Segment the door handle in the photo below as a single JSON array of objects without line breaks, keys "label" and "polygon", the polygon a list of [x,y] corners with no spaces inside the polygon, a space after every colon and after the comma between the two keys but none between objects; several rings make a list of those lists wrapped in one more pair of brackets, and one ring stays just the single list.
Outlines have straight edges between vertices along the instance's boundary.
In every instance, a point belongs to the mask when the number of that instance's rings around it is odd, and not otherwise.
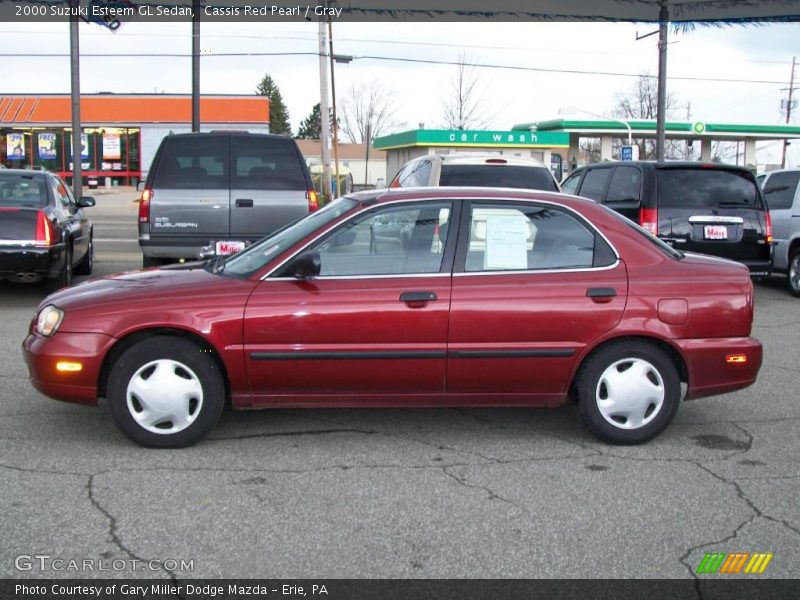
[{"label": "door handle", "polygon": [[614,288],[589,288],[586,292],[586,296],[590,298],[596,302],[607,302],[618,295]]},{"label": "door handle", "polygon": [[399,297],[400,301],[409,304],[424,304],[428,302],[437,300],[438,298],[436,294],[432,292],[404,292]]},{"label": "door handle", "polygon": [[253,206],[253,200],[251,199],[236,199],[235,204],[236,207],[247,207],[252,208]]}]

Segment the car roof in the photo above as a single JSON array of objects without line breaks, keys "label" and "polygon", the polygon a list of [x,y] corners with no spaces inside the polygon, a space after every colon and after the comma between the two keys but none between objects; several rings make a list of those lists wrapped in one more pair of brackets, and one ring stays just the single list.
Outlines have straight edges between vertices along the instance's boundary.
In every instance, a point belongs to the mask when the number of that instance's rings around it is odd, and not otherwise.
[{"label": "car roof", "polygon": [[453,153],[455,154],[436,155],[442,162],[447,164],[480,165],[487,164],[488,161],[497,161],[493,164],[505,164],[516,166],[539,167],[544,167],[544,164],[539,161],[532,158],[507,156],[487,153],[481,154]]},{"label": "car roof", "polygon": [[606,161],[579,166],[575,171],[588,168],[599,168],[623,165],[646,165],[661,169],[683,168],[704,169],[734,170],[744,172],[753,172],[748,167],[726,163],[690,161],[685,160],[671,161],[660,163],[653,160],[641,160],[637,161]]},{"label": "car roof", "polygon": [[10,174],[21,175],[35,176],[42,177],[46,176],[50,172],[36,169],[2,169],[2,175],[6,175]]},{"label": "car roof", "polygon": [[386,203],[398,200],[472,200],[476,199],[491,200],[528,200],[532,201],[541,200],[560,203],[573,208],[584,206],[597,206],[596,200],[555,192],[517,188],[477,187],[457,186],[431,186],[429,187],[412,187],[371,190],[350,194],[345,196],[362,204],[373,204]]},{"label": "car roof", "polygon": [[290,137],[285,135],[264,133],[252,133],[242,130],[213,130],[206,132],[195,132],[171,134],[164,139],[189,138],[198,138],[218,136],[235,136],[282,140],[295,141]]}]

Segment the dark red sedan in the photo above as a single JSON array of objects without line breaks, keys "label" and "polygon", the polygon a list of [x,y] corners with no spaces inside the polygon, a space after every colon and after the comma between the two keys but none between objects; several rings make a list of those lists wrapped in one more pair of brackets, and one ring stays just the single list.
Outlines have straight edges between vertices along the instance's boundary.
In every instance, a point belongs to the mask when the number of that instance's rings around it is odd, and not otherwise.
[{"label": "dark red sedan", "polygon": [[723,259],[680,253],[612,211],[589,200],[552,193],[504,189],[440,188],[369,192],[344,197],[229,258],[118,274],[66,289],[45,299],[34,318],[23,348],[34,387],[54,399],[89,405],[105,396],[117,425],[133,440],[146,446],[173,447],[196,443],[215,425],[227,400],[237,409],[277,407],[342,407],[559,406],[572,399],[589,430],[608,443],[630,444],[646,441],[661,433],[675,416],[680,401],[734,391],[753,384],[762,361],[762,345],[750,335],[754,309],[753,290],[747,267]]}]

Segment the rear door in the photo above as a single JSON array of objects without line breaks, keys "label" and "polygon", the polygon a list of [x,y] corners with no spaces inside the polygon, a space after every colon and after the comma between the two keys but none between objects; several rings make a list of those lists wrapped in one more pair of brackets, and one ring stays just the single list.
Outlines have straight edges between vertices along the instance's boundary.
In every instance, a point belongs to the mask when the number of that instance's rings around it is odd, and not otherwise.
[{"label": "rear door", "polygon": [[178,136],[165,138],[153,183],[153,194],[150,204],[150,231],[151,239],[179,237],[184,245],[206,245],[210,239],[225,238],[229,235],[229,136],[202,134],[189,136]]},{"label": "rear door", "polygon": [[292,139],[252,135],[231,136],[231,176],[230,237],[234,240],[253,241],[308,213],[309,207],[307,192],[312,188],[303,159]]},{"label": "rear door", "polygon": [[447,393],[474,398],[475,403],[485,403],[487,396],[501,394],[507,402],[512,394],[522,403],[559,403],[577,357],[591,341],[614,328],[622,317],[627,297],[627,276],[625,267],[602,237],[581,219],[564,208],[542,203],[491,201],[473,201],[462,218],[453,280],[448,341]]},{"label": "rear door", "polygon": [[761,195],[754,177],[751,173],[736,169],[683,166],[656,168],[658,217],[658,235],[677,249],[714,255],[748,263],[768,263],[770,258],[770,248],[765,239],[766,214]]}]

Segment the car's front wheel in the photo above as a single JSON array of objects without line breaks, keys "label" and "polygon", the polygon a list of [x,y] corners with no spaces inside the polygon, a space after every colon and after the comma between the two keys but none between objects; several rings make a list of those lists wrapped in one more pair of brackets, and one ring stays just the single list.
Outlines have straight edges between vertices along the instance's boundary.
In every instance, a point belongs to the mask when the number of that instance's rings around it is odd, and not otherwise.
[{"label": "car's front wheel", "polygon": [[793,250],[789,259],[789,267],[787,273],[787,285],[791,293],[795,296],[800,297],[800,247],[793,248]]},{"label": "car's front wheel", "polygon": [[225,391],[223,376],[216,362],[207,351],[191,341],[173,336],[155,336],[139,342],[125,351],[114,364],[110,373],[107,388],[108,403],[115,422],[128,437],[143,446],[164,448],[189,446],[202,439],[218,421],[224,405]]},{"label": "car's front wheel", "polygon": [[642,443],[655,437],[663,431],[673,419],[679,406],[681,393],[680,380],[676,367],[669,356],[655,345],[646,342],[632,341],[610,344],[591,355],[581,369],[576,382],[576,388],[579,414],[587,427],[595,436],[608,443],[626,445]]}]

